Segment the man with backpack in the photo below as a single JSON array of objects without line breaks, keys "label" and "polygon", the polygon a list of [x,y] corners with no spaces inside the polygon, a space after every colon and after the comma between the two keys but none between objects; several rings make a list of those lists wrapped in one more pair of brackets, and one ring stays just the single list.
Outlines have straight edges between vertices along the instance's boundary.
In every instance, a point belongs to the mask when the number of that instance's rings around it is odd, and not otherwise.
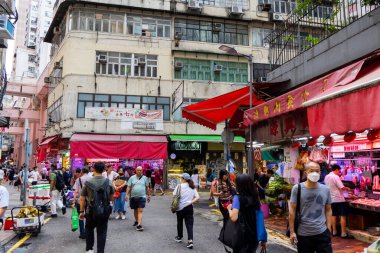
[{"label": "man with backpack", "polygon": [[94,176],[86,182],[82,188],[80,200],[80,214],[79,219],[83,221],[86,217],[86,223],[85,227],[86,233],[86,252],[93,253],[94,239],[94,230],[96,227],[97,233],[97,253],[104,253],[107,234],[108,219],[112,211],[112,205],[114,189],[109,179],[103,177],[102,174],[104,172],[105,166],[101,161],[94,164]]},{"label": "man with backpack", "polygon": [[53,218],[57,217],[57,206],[62,209],[63,216],[66,212],[66,208],[63,204],[61,199],[62,193],[61,193],[63,189],[65,184],[64,183],[63,173],[59,170],[57,168],[56,164],[52,164],[51,167],[52,172],[50,174],[50,197],[51,213],[52,213],[51,217]]}]

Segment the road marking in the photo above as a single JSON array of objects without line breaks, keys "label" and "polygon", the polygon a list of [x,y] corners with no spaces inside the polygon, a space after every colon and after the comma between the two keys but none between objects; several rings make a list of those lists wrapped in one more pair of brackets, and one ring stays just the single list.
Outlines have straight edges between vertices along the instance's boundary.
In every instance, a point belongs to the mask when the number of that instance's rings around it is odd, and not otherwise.
[{"label": "road marking", "polygon": [[220,210],[215,209],[211,210],[217,213],[222,214]]},{"label": "road marking", "polygon": [[216,206],[214,202],[213,204],[210,204],[209,207],[213,207]]},{"label": "road marking", "polygon": [[[11,253],[16,249],[18,248],[26,241],[31,237],[31,234],[27,234],[29,235],[26,235],[21,239],[12,247],[7,251],[7,253]],[[44,221],[44,225],[45,224],[51,220],[53,218],[48,218]]]}]

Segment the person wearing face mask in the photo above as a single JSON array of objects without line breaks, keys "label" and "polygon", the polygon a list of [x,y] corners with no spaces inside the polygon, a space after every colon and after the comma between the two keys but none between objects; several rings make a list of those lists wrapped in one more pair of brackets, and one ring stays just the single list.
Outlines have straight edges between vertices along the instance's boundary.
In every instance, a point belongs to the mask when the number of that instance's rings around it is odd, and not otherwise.
[{"label": "person wearing face mask", "polygon": [[[331,238],[331,231],[330,233],[332,212],[331,205],[331,198],[330,191],[328,187],[319,183],[320,176],[321,172],[319,164],[312,162],[305,163],[305,170],[307,177],[306,182],[298,184],[294,186],[291,193],[289,215],[289,219],[290,239],[292,244],[296,244],[299,253],[332,253]],[[298,226],[295,228],[296,213],[297,205],[298,187],[301,187],[300,196],[300,205],[299,209]]]},{"label": "person wearing face mask", "polygon": [[127,185],[127,179],[125,175],[124,171],[122,167],[119,167],[118,171],[118,175],[116,179],[113,183],[115,190],[115,195],[114,193],[115,201],[115,211],[118,215],[114,218],[116,219],[120,219],[124,220],[126,219],[125,214],[126,213],[125,206],[126,208],[125,201]]}]

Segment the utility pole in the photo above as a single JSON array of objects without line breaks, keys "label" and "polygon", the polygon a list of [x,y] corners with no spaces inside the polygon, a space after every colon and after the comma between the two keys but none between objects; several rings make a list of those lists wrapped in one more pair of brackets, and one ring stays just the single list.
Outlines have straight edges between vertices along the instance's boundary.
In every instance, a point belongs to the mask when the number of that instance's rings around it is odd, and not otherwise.
[{"label": "utility pole", "polygon": [[28,185],[28,172],[29,154],[29,135],[30,129],[28,126],[28,119],[25,119],[25,130],[24,135],[25,135],[24,139],[25,147],[25,166],[23,170],[23,176],[22,181],[23,179],[22,195],[23,207],[24,205],[25,207],[27,198],[26,193]]}]

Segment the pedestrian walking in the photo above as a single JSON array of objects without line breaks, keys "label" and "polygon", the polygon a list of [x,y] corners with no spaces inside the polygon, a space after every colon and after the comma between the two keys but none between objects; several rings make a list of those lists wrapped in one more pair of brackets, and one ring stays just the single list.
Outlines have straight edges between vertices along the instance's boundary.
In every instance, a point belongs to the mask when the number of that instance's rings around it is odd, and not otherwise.
[{"label": "pedestrian walking", "polygon": [[194,215],[193,204],[200,199],[199,195],[197,191],[194,183],[188,173],[181,174],[181,182],[179,186],[178,184],[173,192],[173,195],[180,196],[179,207],[176,212],[177,218],[177,235],[175,238],[175,242],[182,242],[183,234],[183,221],[185,221],[186,231],[187,229],[188,239],[187,248],[193,249],[193,233]]},{"label": "pedestrian walking", "polygon": [[86,252],[93,253],[94,241],[94,233],[95,227],[97,232],[97,253],[104,253],[106,241],[108,224],[108,219],[112,211],[111,202],[113,199],[114,188],[110,181],[102,176],[105,166],[101,161],[94,164],[94,172],[93,177],[86,181],[81,192],[80,203],[80,214],[79,219],[83,221],[86,217],[86,223],[85,227],[86,233]]},{"label": "pedestrian walking", "polygon": [[119,177],[119,174],[113,170],[113,166],[110,164],[106,166],[106,171],[102,174],[104,177],[109,179],[111,183],[113,183],[115,179]]},{"label": "pedestrian walking", "polygon": [[257,189],[253,180],[250,176],[246,174],[241,174],[236,179],[236,189],[238,194],[234,196],[232,203],[228,207],[229,216],[232,222],[236,223],[241,215],[244,225],[247,229],[244,231],[241,239],[244,243],[233,249],[234,253],[255,253],[260,242],[261,249],[266,250],[266,241],[259,242],[258,239],[256,221],[257,220],[256,213],[257,210],[260,210],[260,203]]},{"label": "pedestrian walking", "polygon": [[335,163],[332,167],[332,171],[325,177],[325,184],[329,187],[331,196],[332,220],[332,236],[338,236],[337,224],[337,220],[340,216],[341,238],[346,239],[353,239],[353,236],[347,234],[346,222],[346,218],[349,213],[349,204],[345,200],[344,196],[343,191],[350,191],[350,188],[344,186],[340,178],[341,171],[341,167]]},{"label": "pedestrian walking", "polygon": [[265,195],[266,189],[270,179],[270,177],[274,175],[274,174],[273,170],[269,169],[267,169],[265,174],[260,175],[260,176],[257,183],[258,190],[259,196],[261,200],[265,200]]},{"label": "pedestrian walking", "polygon": [[31,171],[30,176],[32,179],[32,185],[37,185],[39,179],[40,181],[41,177],[41,176],[39,172],[38,173],[38,169],[36,166],[32,168],[34,169]]},{"label": "pedestrian walking", "polygon": [[7,208],[9,205],[9,194],[8,189],[1,185],[0,188],[0,231],[3,227],[4,223],[5,215]]},{"label": "pedestrian walking", "polygon": [[163,188],[162,186],[163,182],[161,173],[158,167],[156,167],[154,172],[154,176],[155,184],[153,196],[157,195],[156,194],[156,191],[161,191],[161,196],[165,195],[164,194]]},{"label": "pedestrian walking", "polygon": [[215,176],[211,168],[209,168],[208,170],[207,168],[206,181],[206,187],[210,186],[210,193],[209,200],[213,200],[213,194],[212,183],[216,177]]},{"label": "pedestrian walking", "polygon": [[236,191],[229,178],[229,174],[227,170],[225,169],[224,169],[220,171],[218,185],[217,190],[218,191],[213,193],[213,196],[218,196],[218,203],[219,209],[223,216],[223,223],[225,223],[229,217],[229,214],[227,208],[232,202],[233,197],[233,193]]},{"label": "pedestrian walking", "polygon": [[[85,184],[88,180],[92,178],[89,174],[88,176],[89,171],[88,168],[83,168],[81,171],[81,176],[77,178],[73,186],[74,193],[73,196],[73,201],[72,208],[76,208],[78,212],[79,214],[80,212],[80,204],[79,199],[81,195],[82,190]],[[86,239],[85,225],[85,221],[83,220],[79,220],[79,229],[80,233],[79,238],[82,239]]]},{"label": "pedestrian walking", "polygon": [[197,189],[199,190],[199,177],[198,170],[196,167],[193,171],[193,174],[191,176],[192,181],[193,181],[196,188]]},{"label": "pedestrian walking", "polygon": [[63,174],[65,186],[68,190],[71,190],[71,179],[73,178],[73,174],[71,170],[71,166],[69,165],[68,164],[64,170]]},{"label": "pedestrian walking", "polygon": [[127,184],[128,185],[125,199],[128,201],[130,193],[130,208],[134,210],[134,215],[135,221],[133,226],[135,226],[137,231],[143,231],[144,229],[142,226],[143,209],[145,208],[146,202],[150,203],[150,196],[149,181],[147,177],[143,175],[143,168],[140,166],[138,166],[135,171],[135,175],[131,176]]},{"label": "pedestrian walking", "polygon": [[127,179],[125,175],[124,171],[122,167],[121,166],[118,170],[118,176],[114,182],[113,183],[115,190],[114,197],[115,201],[115,205],[114,209],[117,214],[115,218],[116,219],[120,219],[125,220],[126,218],[125,213],[126,215],[125,202],[126,193],[127,185]]},{"label": "pedestrian walking", "polygon": [[63,178],[63,174],[61,170],[58,170],[56,164],[52,164],[51,166],[50,181],[50,196],[51,216],[53,218],[57,217],[57,205],[62,211],[63,216],[66,212],[66,207],[63,205],[62,200],[62,192],[65,185],[64,179]]},{"label": "pedestrian walking", "polygon": [[[332,253],[331,236],[329,228],[331,227],[331,216],[332,212],[331,207],[331,199],[329,187],[318,183],[321,171],[319,164],[312,162],[305,163],[305,170],[307,177],[306,182],[295,185],[292,190],[290,201],[289,220],[290,238],[291,244],[297,244],[298,253]],[[296,219],[297,199],[299,194],[300,198],[298,203],[300,203],[299,214],[297,214],[297,223]],[[297,192],[299,188],[301,192]]]}]

